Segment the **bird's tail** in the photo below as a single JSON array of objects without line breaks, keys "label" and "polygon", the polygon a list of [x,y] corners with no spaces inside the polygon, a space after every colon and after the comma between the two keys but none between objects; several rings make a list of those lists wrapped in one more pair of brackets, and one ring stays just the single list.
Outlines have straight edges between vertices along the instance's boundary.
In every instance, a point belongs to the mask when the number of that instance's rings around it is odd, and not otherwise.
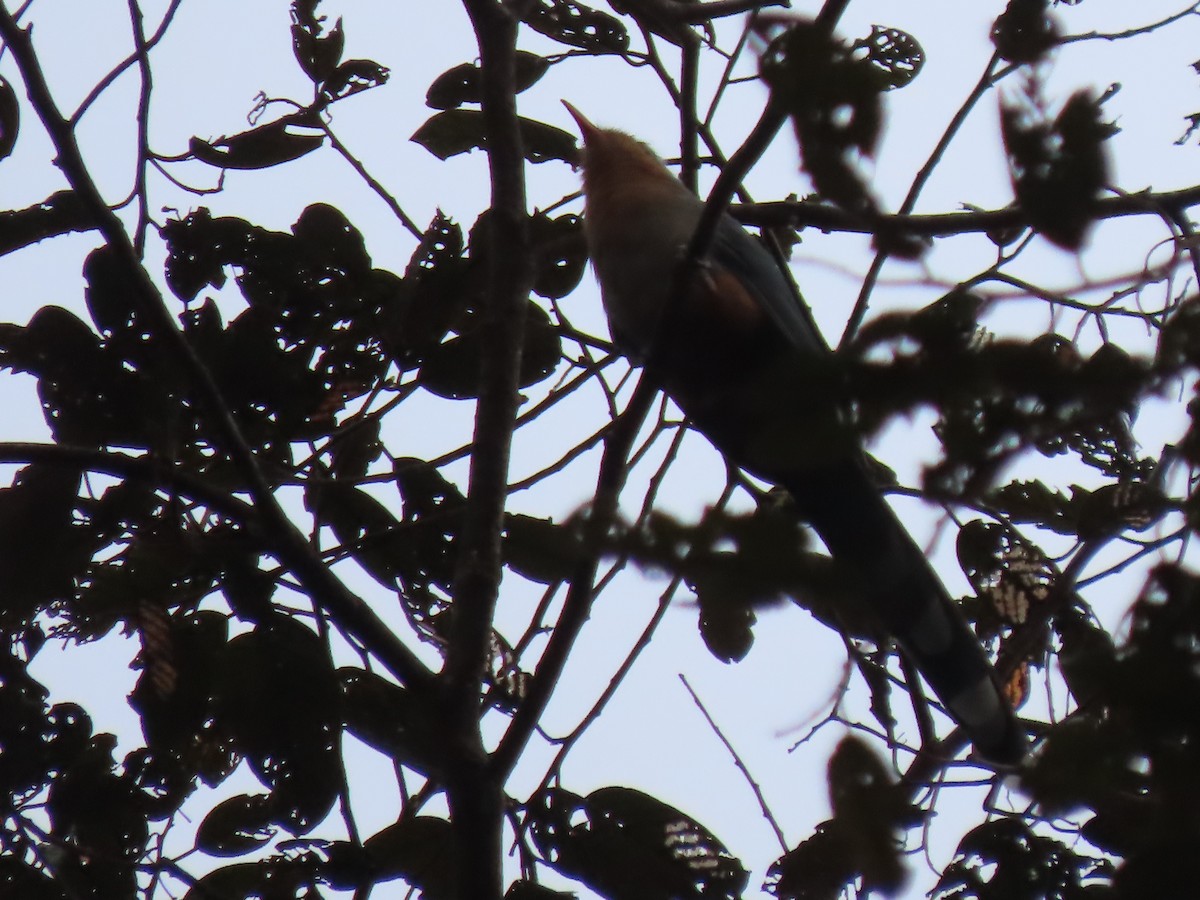
[{"label": "bird's tail", "polygon": [[862,460],[854,459],[828,463],[784,482],[804,517],[817,532],[838,564],[848,572],[858,590],[889,632],[895,637],[954,719],[963,727],[982,756],[997,764],[1015,764],[1025,755],[1027,742],[978,639],[926,559],[869,476]]}]

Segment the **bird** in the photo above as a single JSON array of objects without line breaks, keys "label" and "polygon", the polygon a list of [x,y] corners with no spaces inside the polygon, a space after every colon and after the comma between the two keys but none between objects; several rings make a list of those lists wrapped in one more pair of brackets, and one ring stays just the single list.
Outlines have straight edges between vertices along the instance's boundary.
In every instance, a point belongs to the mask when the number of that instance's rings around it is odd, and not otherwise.
[{"label": "bird", "polygon": [[563,101],[582,134],[583,230],[614,344],[634,363],[642,365],[697,429],[730,461],[755,476],[784,488],[863,600],[914,665],[973,744],[978,758],[997,767],[1015,767],[1027,753],[1027,741],[983,648],[955,601],[885,498],[859,440],[847,426],[845,413],[819,376],[834,358],[803,302],[771,253],[727,212],[719,219],[708,252],[689,270],[683,265],[705,205],[646,144],[621,130],[597,127],[567,101]]}]

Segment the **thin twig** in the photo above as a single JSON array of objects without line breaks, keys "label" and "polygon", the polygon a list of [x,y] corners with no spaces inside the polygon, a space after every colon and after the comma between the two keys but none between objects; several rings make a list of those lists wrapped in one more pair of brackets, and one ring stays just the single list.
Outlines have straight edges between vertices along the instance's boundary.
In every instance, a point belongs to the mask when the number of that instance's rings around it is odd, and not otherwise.
[{"label": "thin twig", "polygon": [[[998,54],[994,53],[980,78],[952,118],[931,154],[917,174],[899,211],[902,215],[910,213],[914,207],[922,189],[943,157],[950,144],[978,102],[999,80],[1017,69],[1014,65],[997,72],[1000,61]],[[888,255],[885,249],[879,249],[874,256],[842,335],[839,347],[844,347],[853,339],[865,316],[869,305],[870,297]]]},{"label": "thin twig", "polygon": [[137,154],[132,195],[137,204],[137,218],[134,234],[134,249],[140,259],[144,255],[146,234],[149,223],[146,175],[149,157],[149,106],[153,83],[143,18],[138,0],[128,0],[135,51],[138,60],[140,79],[138,105],[136,118],[137,142]]},{"label": "thin twig", "polygon": [[769,806],[760,786],[751,774],[739,754],[714,720],[684,674],[680,673],[679,678],[712,731],[727,750],[756,798],[764,817],[774,832],[781,848],[785,853],[789,848],[784,834]]},{"label": "thin twig", "polygon": [[657,393],[657,389],[650,378],[643,375],[627,407],[608,436],[583,541],[588,554],[577,565],[572,575],[562,611],[536,669],[528,693],[514,715],[507,731],[493,755],[492,764],[498,778],[503,781],[515,766],[544,711],[559,680],[568,656],[588,618],[595,593],[594,582],[608,533],[616,517],[620,493],[626,479],[629,451]]}]

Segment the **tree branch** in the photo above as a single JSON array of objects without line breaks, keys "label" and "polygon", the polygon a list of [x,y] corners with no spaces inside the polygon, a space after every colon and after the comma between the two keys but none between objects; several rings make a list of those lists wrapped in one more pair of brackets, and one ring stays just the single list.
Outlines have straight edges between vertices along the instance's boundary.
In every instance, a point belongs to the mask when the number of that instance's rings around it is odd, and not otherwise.
[{"label": "tree branch", "polygon": [[[997,231],[1029,226],[1028,216],[1019,206],[1011,206],[1000,209],[912,215],[908,214],[881,215],[870,222],[822,201],[800,200],[731,205],[730,211],[740,222],[766,228],[789,227],[800,229],[810,227],[826,232],[873,234],[882,226],[893,232],[931,238]],[[1200,205],[1200,184],[1177,190],[1157,193],[1145,191],[1100,199],[1095,202],[1095,218],[1102,220],[1141,215],[1161,216],[1163,210],[1181,210]]]},{"label": "tree branch", "polygon": [[503,782],[488,765],[479,724],[482,713],[481,684],[485,678],[493,631],[493,617],[502,574],[501,546],[512,435],[519,405],[519,375],[526,314],[534,278],[525,191],[524,154],[516,110],[516,41],[519,19],[496,0],[463,0],[480,49],[482,100],[492,192],[485,232],[488,273],[482,328],[490,338],[484,343],[466,509],[458,541],[450,636],[442,679],[451,742],[457,758],[447,770],[448,798],[458,860],[459,896],[473,900],[499,900],[503,892],[502,870]]}]

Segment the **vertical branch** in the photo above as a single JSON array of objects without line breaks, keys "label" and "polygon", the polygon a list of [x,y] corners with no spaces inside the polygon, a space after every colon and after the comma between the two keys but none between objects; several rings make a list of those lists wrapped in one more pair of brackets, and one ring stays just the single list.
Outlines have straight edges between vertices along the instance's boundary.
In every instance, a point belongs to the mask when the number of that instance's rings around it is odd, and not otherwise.
[{"label": "vertical branch", "polygon": [[148,226],[148,199],[146,195],[146,168],[149,156],[148,135],[149,104],[153,83],[142,13],[137,0],[128,0],[135,50],[138,60],[140,79],[137,118],[137,153],[132,197],[138,208],[137,221],[134,236],[134,249],[140,259],[144,255],[146,231]]},{"label": "vertical branch", "polygon": [[483,328],[490,337],[484,348],[465,516],[459,539],[450,640],[442,680],[451,745],[456,757],[447,777],[448,797],[458,859],[459,893],[462,897],[499,900],[502,894],[503,781],[489,768],[480,730],[481,692],[490,647],[493,615],[501,577],[501,540],[512,434],[518,407],[518,380],[526,312],[533,278],[525,194],[524,157],[516,110],[515,50],[519,19],[498,0],[464,0],[480,49],[482,96],[492,194],[486,229],[488,275]]},{"label": "vertical branch", "polygon": [[[680,117],[681,151],[681,164],[680,179],[693,193],[697,193],[699,164],[698,153],[697,102],[697,88],[699,64],[699,39],[694,39],[681,45],[681,62],[680,95],[678,105]],[[685,33],[695,36],[690,29]]]}]

